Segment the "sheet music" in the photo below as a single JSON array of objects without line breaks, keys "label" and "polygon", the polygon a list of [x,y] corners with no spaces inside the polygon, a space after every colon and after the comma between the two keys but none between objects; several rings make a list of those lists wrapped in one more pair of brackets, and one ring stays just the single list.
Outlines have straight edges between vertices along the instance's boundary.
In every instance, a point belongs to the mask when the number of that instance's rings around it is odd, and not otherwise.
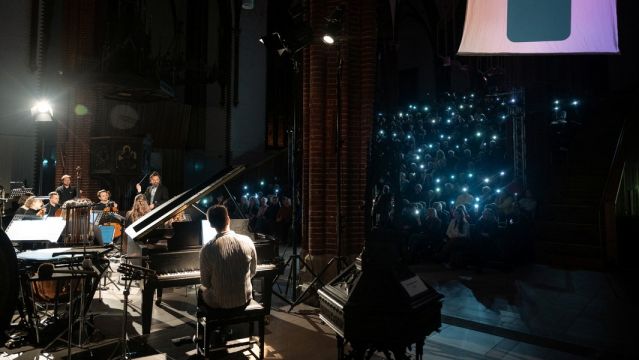
[{"label": "sheet music", "polygon": [[61,217],[48,217],[43,220],[15,220],[10,223],[6,230],[7,235],[11,241],[42,241],[57,242],[66,225],[65,220]]},{"label": "sheet music", "polygon": [[412,297],[417,295],[428,290],[428,288],[419,276],[416,275],[408,279],[401,281],[401,284],[409,296]]}]

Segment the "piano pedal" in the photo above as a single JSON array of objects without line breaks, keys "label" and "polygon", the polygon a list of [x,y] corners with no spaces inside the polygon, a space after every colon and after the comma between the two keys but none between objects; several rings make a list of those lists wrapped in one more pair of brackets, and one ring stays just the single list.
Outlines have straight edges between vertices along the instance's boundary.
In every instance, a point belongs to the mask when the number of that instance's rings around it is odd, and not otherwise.
[{"label": "piano pedal", "polygon": [[176,346],[182,346],[188,344],[196,343],[197,338],[196,338],[194,334],[193,336],[185,336],[171,339],[171,342]]}]

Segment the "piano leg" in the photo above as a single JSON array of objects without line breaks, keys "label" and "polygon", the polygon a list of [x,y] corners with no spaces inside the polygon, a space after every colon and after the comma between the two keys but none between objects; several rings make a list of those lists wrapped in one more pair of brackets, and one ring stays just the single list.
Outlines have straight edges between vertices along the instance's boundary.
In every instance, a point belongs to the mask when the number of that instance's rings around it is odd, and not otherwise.
[{"label": "piano leg", "polygon": [[147,283],[142,290],[142,334],[149,334],[151,326],[152,319],[153,303],[153,298],[155,294],[156,290],[155,286],[152,286]]},{"label": "piano leg", "polygon": [[155,302],[155,303],[158,307],[161,303],[162,301],[163,288],[157,288],[156,293],[157,291],[157,298]]},{"label": "piano leg", "polygon": [[265,307],[267,315],[270,315],[271,308],[272,292],[273,281],[275,276],[275,271],[269,272],[264,276],[262,293],[263,295],[263,306]]},{"label": "piano leg", "polygon": [[337,359],[339,360],[343,360],[344,358],[344,338],[341,336],[337,334],[336,336],[337,344]]}]

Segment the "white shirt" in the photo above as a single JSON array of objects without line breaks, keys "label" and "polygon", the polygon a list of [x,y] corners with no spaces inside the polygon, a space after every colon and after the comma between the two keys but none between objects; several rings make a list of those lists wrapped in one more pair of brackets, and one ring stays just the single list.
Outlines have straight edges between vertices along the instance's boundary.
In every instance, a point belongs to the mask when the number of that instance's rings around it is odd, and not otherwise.
[{"label": "white shirt", "polygon": [[154,200],[154,197],[157,190],[157,187],[155,186],[154,185],[151,189],[150,193],[151,195],[150,200],[150,204],[153,204]]},{"label": "white shirt", "polygon": [[255,275],[257,266],[257,257],[255,247],[252,240],[248,237],[229,230],[217,234],[215,238],[207,243],[200,252],[200,270],[202,297],[205,303],[211,308],[234,308],[247,304],[252,298],[252,288],[251,279]]}]

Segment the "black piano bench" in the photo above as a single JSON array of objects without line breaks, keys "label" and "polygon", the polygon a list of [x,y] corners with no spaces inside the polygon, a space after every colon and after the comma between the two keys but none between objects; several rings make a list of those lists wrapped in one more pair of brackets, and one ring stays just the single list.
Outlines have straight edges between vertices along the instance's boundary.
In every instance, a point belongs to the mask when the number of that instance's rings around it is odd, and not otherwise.
[{"label": "black piano bench", "polygon": [[[254,300],[243,310],[233,311],[227,311],[209,308],[198,296],[198,300],[196,318],[197,323],[196,332],[196,348],[198,357],[207,359],[214,358],[213,352],[233,348],[244,346],[248,346],[248,350],[255,358],[260,360],[264,358],[265,323],[266,309]],[[248,323],[249,327],[249,334],[248,341],[234,342],[229,343],[222,339],[222,344],[210,344],[210,339],[216,329],[228,326],[243,323]],[[254,336],[254,323],[258,322],[258,335],[256,340]],[[253,344],[258,344],[259,348],[259,357],[253,350]]]}]

